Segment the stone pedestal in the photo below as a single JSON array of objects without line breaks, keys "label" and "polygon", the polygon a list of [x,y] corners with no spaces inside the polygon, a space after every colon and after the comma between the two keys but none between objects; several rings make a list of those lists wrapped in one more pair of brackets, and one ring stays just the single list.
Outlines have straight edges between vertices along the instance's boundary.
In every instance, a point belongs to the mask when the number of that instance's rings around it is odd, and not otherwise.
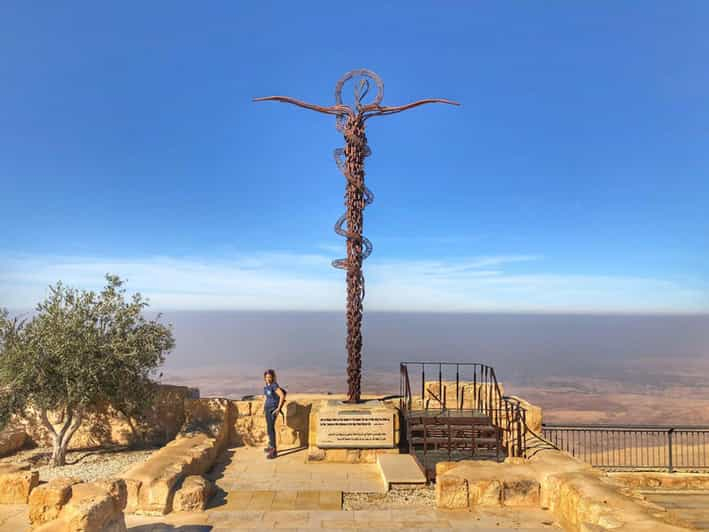
[{"label": "stone pedestal", "polygon": [[398,454],[399,434],[399,412],[395,407],[380,400],[370,400],[355,405],[336,400],[325,400],[313,405],[310,418],[310,425],[308,461],[344,462],[349,463],[375,463],[379,454]]}]

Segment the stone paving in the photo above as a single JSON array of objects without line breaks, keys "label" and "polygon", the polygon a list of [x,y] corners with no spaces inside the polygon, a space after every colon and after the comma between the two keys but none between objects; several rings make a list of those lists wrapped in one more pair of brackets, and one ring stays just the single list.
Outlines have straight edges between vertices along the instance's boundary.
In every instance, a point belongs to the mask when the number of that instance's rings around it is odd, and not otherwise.
[{"label": "stone paving", "polygon": [[548,530],[555,527],[551,513],[535,509],[504,509],[475,512],[439,510],[433,507],[420,507],[383,510],[342,511],[342,492],[386,493],[387,489],[376,464],[305,463],[305,449],[284,451],[276,460],[267,460],[261,448],[239,447],[230,450],[211,475],[219,490],[206,512],[190,514],[173,513],[161,518],[131,515],[127,517],[128,529],[134,532],[158,532],[169,531],[192,532],[205,531],[218,532],[243,529],[259,530],[284,528],[294,530],[436,530],[441,529]]},{"label": "stone paving", "polygon": [[306,449],[285,450],[276,460],[267,460],[261,448],[251,447],[239,447],[228,450],[223,462],[217,465],[214,472],[209,476],[224,492],[243,491],[292,491],[296,490],[316,491],[367,492],[386,493],[387,487],[380,474],[377,464],[305,463]]},{"label": "stone paving", "polygon": [[22,532],[30,530],[28,518],[28,505],[24,504],[0,504],[0,531],[6,532],[15,531]]},{"label": "stone paving", "polygon": [[665,508],[679,519],[691,525],[700,530],[709,530],[709,490],[698,490],[694,491],[686,490],[682,491],[676,490],[643,490],[639,492],[649,501]]},{"label": "stone paving", "polygon": [[[218,491],[206,512],[192,513],[172,513],[165,516],[126,515],[128,530],[132,532],[221,532],[246,529],[261,530],[284,528],[294,530],[436,530],[459,529],[494,530],[549,530],[557,527],[550,512],[539,509],[517,508],[488,509],[471,512],[467,511],[439,510],[434,507],[415,506],[385,510],[342,510],[342,492],[385,493],[386,487],[375,464],[305,463],[305,450],[286,452],[275,460],[267,460],[261,448],[240,447],[229,450],[210,476],[216,483]],[[0,531],[24,532],[30,530],[27,518],[28,505],[0,505]]]}]

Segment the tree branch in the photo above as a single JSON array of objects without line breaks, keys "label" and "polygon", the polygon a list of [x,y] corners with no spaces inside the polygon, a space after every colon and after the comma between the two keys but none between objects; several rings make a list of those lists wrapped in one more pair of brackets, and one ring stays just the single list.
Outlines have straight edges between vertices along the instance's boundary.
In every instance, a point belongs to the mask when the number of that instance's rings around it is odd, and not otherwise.
[{"label": "tree branch", "polygon": [[64,435],[62,439],[61,443],[63,447],[67,447],[73,436],[80,426],[83,420],[83,411],[79,411],[68,430]]},{"label": "tree branch", "polygon": [[66,419],[60,431],[57,436],[60,442],[62,442],[67,431],[69,427],[72,423],[74,416],[73,410],[67,406],[66,409]]},{"label": "tree branch", "polygon": [[48,417],[46,408],[42,408],[40,411],[40,419],[43,425],[50,433],[56,437],[57,433],[54,427],[49,420]]}]

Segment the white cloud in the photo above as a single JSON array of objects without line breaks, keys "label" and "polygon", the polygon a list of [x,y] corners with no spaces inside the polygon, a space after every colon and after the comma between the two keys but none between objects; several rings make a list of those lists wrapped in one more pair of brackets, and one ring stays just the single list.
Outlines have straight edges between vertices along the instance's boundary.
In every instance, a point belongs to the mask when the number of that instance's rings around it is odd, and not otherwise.
[{"label": "white cloud", "polygon": [[[47,295],[47,286],[61,280],[68,285],[88,289],[100,289],[106,272],[115,273],[128,280],[128,287],[149,297],[154,309],[243,309],[342,310],[345,297],[344,273],[330,266],[331,257],[319,254],[259,253],[214,259],[164,257],[112,258],[17,255],[0,257],[0,307],[29,308]],[[440,261],[389,261],[370,258],[365,267],[367,294],[364,307],[369,310],[442,311],[679,312],[709,312],[709,291],[704,285],[657,278],[589,275],[514,274],[505,271],[505,266],[542,260],[538,255],[515,255],[487,256]]]}]

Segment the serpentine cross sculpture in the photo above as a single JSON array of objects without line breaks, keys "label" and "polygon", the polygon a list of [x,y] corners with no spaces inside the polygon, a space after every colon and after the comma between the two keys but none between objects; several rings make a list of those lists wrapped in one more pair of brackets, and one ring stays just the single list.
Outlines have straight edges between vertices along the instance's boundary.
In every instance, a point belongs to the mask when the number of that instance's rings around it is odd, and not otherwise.
[{"label": "serpentine cross sculpture", "polygon": [[[336,127],[345,137],[345,147],[334,150],[335,163],[346,178],[345,206],[347,211],[335,222],[334,231],[347,239],[347,258],[332,261],[333,267],[346,270],[347,302],[348,399],[348,403],[360,403],[361,385],[361,360],[362,340],[361,327],[365,289],[361,263],[372,253],[372,244],[363,234],[363,209],[372,202],[375,196],[365,185],[364,158],[372,154],[366,142],[365,121],[372,117],[393,114],[429,103],[460,104],[446,99],[424,99],[401,106],[391,107],[382,106],[383,92],[383,82],[377,74],[369,70],[361,69],[348,72],[338,82],[335,89],[335,105],[324,107],[285,96],[254,97],[254,101],[277,101],[287,103],[336,117]],[[351,79],[354,83],[354,106],[343,104],[342,93],[343,85]],[[377,92],[369,104],[363,102],[371,87],[371,82],[375,83]]]}]

